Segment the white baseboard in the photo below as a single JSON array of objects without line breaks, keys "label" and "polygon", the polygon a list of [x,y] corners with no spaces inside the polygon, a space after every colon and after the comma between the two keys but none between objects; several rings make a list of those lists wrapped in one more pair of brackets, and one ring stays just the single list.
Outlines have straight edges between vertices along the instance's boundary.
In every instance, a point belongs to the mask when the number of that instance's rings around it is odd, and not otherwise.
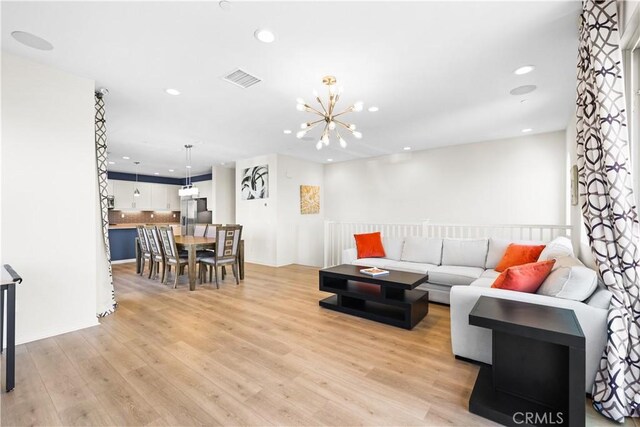
[{"label": "white baseboard", "polygon": [[111,261],[112,264],[119,264],[132,263],[136,261],[135,257],[134,259],[127,259],[121,260]]},{"label": "white baseboard", "polygon": [[20,337],[18,335],[16,338],[16,345],[23,344],[59,335],[83,329],[90,327],[98,326],[99,322],[97,318],[94,318],[80,324],[70,326],[60,329],[51,329],[43,332]]}]

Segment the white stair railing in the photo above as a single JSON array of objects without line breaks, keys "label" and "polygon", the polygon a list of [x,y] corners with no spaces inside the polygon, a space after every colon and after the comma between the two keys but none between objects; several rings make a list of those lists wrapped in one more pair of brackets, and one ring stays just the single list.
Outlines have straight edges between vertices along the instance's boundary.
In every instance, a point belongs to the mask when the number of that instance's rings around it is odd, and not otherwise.
[{"label": "white stair railing", "polygon": [[427,221],[412,223],[370,223],[348,222],[325,221],[324,234],[324,267],[340,264],[343,250],[355,247],[354,234],[367,233],[379,231],[383,236],[398,237],[416,236],[421,237],[456,238],[502,238],[512,240],[529,240],[547,242],[559,236],[565,236],[571,238],[571,225],[486,225],[464,224],[435,224]]}]

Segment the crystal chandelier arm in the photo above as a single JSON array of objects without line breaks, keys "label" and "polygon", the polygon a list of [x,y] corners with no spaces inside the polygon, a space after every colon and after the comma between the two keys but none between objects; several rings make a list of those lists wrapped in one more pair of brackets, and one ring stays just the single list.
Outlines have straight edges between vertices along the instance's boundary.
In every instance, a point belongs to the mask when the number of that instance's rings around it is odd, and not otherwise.
[{"label": "crystal chandelier arm", "polygon": [[307,125],[306,129],[310,129],[319,123],[325,121],[324,116],[322,116],[324,117],[316,121],[312,122],[307,122],[306,125]]},{"label": "crystal chandelier arm", "polygon": [[319,97],[320,96],[316,97],[317,102],[319,103],[322,108],[322,109],[324,112],[324,114],[323,114],[319,112],[318,113],[324,116],[328,115],[328,114],[327,110]]}]

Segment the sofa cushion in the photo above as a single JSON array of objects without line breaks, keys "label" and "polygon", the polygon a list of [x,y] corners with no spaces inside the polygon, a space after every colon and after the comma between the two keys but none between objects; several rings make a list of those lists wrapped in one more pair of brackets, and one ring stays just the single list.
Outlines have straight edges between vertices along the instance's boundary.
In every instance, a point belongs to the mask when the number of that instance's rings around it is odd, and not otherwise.
[{"label": "sofa cushion", "polygon": [[483,268],[473,267],[461,266],[441,265],[428,272],[428,281],[431,283],[451,286],[462,285],[468,285],[480,277],[483,272]]},{"label": "sofa cushion", "polygon": [[475,267],[484,269],[488,247],[488,239],[444,239],[442,253],[442,265],[453,266],[460,266]]},{"label": "sofa cushion", "polygon": [[573,257],[561,257],[556,260],[556,264],[551,273],[536,292],[539,294],[578,301],[584,301],[592,295],[598,284],[597,273],[593,270],[585,266],[577,259]]},{"label": "sofa cushion", "polygon": [[442,247],[442,239],[434,238],[412,237],[405,237],[401,260],[403,261],[418,262],[440,265],[441,261]]},{"label": "sofa cushion", "polygon": [[352,262],[353,265],[361,266],[366,267],[371,267],[386,268],[384,267],[394,261],[384,258],[361,258]]},{"label": "sofa cushion", "polygon": [[563,236],[559,236],[547,244],[545,248],[539,256],[538,261],[542,261],[552,259],[556,259],[562,257],[574,257],[574,253],[571,241],[569,238]]},{"label": "sofa cushion", "polygon": [[385,258],[398,261],[401,260],[402,252],[404,244],[404,238],[400,237],[383,237],[382,241],[385,253]]},{"label": "sofa cushion", "polygon": [[494,288],[510,290],[529,293],[535,293],[544,281],[549,275],[556,260],[549,260],[510,267],[500,274],[491,287]]},{"label": "sofa cushion", "polygon": [[546,245],[524,245],[512,243],[508,247],[499,263],[495,268],[496,271],[501,272],[505,271],[507,268],[536,262]]},{"label": "sofa cushion", "polygon": [[513,243],[517,244],[526,245],[540,245],[545,243],[538,241],[514,240],[502,239],[498,238],[490,238],[488,245],[488,252],[486,261],[485,268],[490,269],[495,269],[495,268],[504,255],[508,246]]},{"label": "sofa cushion", "polygon": [[495,278],[491,277],[480,277],[471,283],[470,286],[475,286],[487,288],[491,288],[491,287],[495,280]]},{"label": "sofa cushion", "polygon": [[481,278],[490,278],[495,280],[501,273],[494,270],[486,270],[482,273]]},{"label": "sofa cushion", "polygon": [[354,237],[358,254],[358,258],[364,258],[385,257],[385,253],[381,238],[381,232],[373,232],[375,233],[354,234]]},{"label": "sofa cushion", "polygon": [[437,267],[435,264],[422,263],[402,261],[391,261],[384,267],[388,269],[415,273],[426,274],[431,271]]},{"label": "sofa cushion", "polygon": [[610,303],[612,297],[612,293],[599,281],[598,285],[593,293],[584,303],[592,307],[604,309],[609,309]]}]

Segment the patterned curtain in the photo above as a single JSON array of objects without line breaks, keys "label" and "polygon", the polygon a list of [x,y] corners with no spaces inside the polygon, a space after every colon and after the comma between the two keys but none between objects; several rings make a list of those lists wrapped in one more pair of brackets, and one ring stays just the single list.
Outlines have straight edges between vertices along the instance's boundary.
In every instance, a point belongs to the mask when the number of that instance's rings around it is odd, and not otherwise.
[{"label": "patterned curtain", "polygon": [[608,337],[592,391],[595,409],[612,420],[623,422],[625,416],[640,416],[640,328],[638,322],[640,311],[640,279],[638,267],[640,263],[638,221],[631,180],[624,90],[616,6],[615,0],[598,1],[584,0],[580,31],[577,96],[577,146],[580,192],[584,222],[592,251],[602,280],[613,295],[608,315],[607,329]]},{"label": "patterned curtain", "polygon": [[[102,93],[95,92],[95,143],[97,164],[97,171],[99,191],[102,225],[102,237],[108,269],[108,278],[105,278],[103,283],[98,283],[97,300],[97,316],[102,317],[106,316],[114,312],[117,306],[112,279],[111,258],[108,231],[109,225],[108,210],[107,157],[107,149],[106,128],[104,114],[104,102]],[[99,263],[103,260],[98,260]]]}]

